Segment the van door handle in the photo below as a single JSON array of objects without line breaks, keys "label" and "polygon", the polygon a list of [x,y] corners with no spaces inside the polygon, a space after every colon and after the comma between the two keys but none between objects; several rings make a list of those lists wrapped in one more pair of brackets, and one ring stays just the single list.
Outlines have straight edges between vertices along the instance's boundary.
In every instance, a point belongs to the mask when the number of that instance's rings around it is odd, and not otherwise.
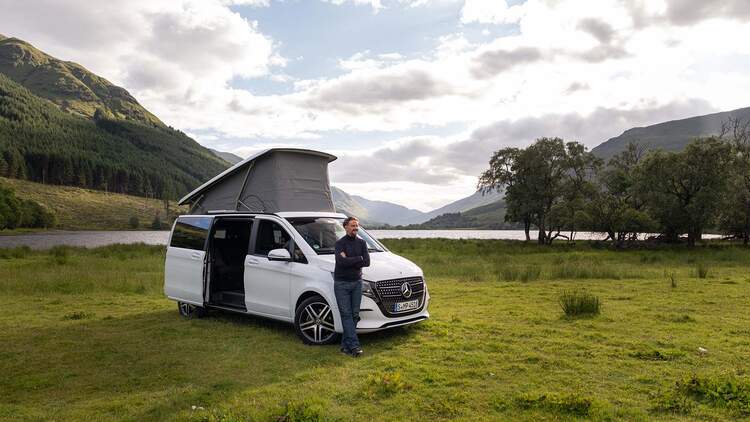
[{"label": "van door handle", "polygon": [[255,265],[259,264],[260,261],[259,260],[255,258],[250,258],[250,257],[246,259],[246,265]]},{"label": "van door handle", "polygon": [[194,260],[198,260],[201,259],[201,254],[198,252],[194,252],[191,254],[191,258]]}]

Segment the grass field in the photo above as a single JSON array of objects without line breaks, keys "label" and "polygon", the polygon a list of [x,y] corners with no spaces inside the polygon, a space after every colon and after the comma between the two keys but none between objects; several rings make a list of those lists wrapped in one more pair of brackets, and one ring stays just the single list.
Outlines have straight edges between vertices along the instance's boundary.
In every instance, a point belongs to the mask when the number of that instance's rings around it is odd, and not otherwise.
[{"label": "grass field", "polygon": [[[165,208],[162,200],[119,194],[67,186],[48,185],[22,180],[4,178],[0,177],[0,185],[9,187],[13,189],[17,197],[32,200],[45,206],[55,214],[58,223],[55,229],[74,230],[125,230],[132,229],[129,224],[130,217],[137,216],[141,229],[148,229],[157,214],[164,223],[165,219]],[[178,207],[175,202],[170,201],[170,217],[186,211],[186,207]],[[8,231],[0,231],[0,235],[9,234]]]},{"label": "grass field", "polygon": [[[358,360],[339,354],[337,346],[309,347],[299,342],[291,326],[257,318],[215,313],[201,320],[181,320],[174,304],[162,296],[163,248],[119,245],[90,250],[57,248],[49,251],[0,250],[0,420],[228,420],[294,421],[299,420],[576,420],[732,420],[750,417],[750,249],[718,245],[688,249],[611,251],[586,243],[546,247],[507,241],[391,240],[385,242],[392,250],[413,260],[424,269],[432,299],[430,320],[418,325],[360,337],[366,354]],[[602,313],[588,318],[565,318],[557,299],[562,292],[579,289],[599,297]]]}]

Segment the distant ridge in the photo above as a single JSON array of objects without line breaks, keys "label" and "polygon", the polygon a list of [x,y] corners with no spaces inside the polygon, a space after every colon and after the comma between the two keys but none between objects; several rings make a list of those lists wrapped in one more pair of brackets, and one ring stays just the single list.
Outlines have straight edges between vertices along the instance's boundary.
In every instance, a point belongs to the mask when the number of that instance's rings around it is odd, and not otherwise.
[{"label": "distant ridge", "polygon": [[400,205],[386,201],[369,200],[360,196],[352,195],[350,196],[364,207],[373,220],[386,224],[395,225],[408,224],[411,222],[425,219],[425,213]]},{"label": "distant ridge", "polygon": [[465,212],[475,208],[499,203],[503,195],[495,192],[484,196],[478,192],[429,212],[424,212],[408,208],[391,202],[371,200],[355,195],[351,195],[332,185],[332,192],[335,206],[339,211],[349,215],[354,215],[372,225],[401,225],[420,224],[444,214],[451,213]]},{"label": "distant ridge", "polygon": [[643,127],[639,127],[628,129],[620,135],[604,142],[590,151],[601,158],[607,159],[624,150],[629,142],[634,141],[650,149],[661,149],[669,151],[678,151],[684,148],[689,142],[698,137],[717,135],[720,131],[722,122],[726,121],[730,118],[738,118],[744,120],[750,119],[750,107],[670,121]]},{"label": "distant ridge", "polygon": [[423,222],[443,214],[462,212],[486,205],[492,204],[502,200],[504,193],[495,191],[484,194],[482,194],[480,190],[473,194],[426,213],[426,219],[420,222]]},{"label": "distant ridge", "polygon": [[444,213],[418,225],[412,226],[409,228],[426,229],[487,229],[491,230],[522,229],[523,224],[505,222],[504,218],[506,212],[504,200],[499,200],[494,202],[473,208],[462,212],[448,213]]},{"label": "distant ridge", "polygon": [[343,213],[350,216],[355,216],[365,224],[369,225],[378,224],[382,224],[381,222],[373,220],[368,210],[360,203],[349,194],[335,186],[331,186],[331,190],[335,208],[339,212]]},{"label": "distant ridge", "polygon": [[209,148],[210,151],[215,155],[233,165],[238,163],[242,161],[244,159],[243,158],[231,153],[227,152],[220,151],[213,149]]}]

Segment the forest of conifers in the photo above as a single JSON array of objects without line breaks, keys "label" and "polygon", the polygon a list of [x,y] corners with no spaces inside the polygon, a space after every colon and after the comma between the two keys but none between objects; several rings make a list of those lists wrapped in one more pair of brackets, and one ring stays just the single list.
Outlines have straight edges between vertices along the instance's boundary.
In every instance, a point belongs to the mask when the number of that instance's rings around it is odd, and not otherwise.
[{"label": "forest of conifers", "polygon": [[23,179],[49,184],[68,185],[149,197],[176,199],[230,166],[183,133],[170,127],[148,126],[140,123],[102,118],[89,119],[64,113],[49,101],[36,96],[0,73],[0,176]]}]

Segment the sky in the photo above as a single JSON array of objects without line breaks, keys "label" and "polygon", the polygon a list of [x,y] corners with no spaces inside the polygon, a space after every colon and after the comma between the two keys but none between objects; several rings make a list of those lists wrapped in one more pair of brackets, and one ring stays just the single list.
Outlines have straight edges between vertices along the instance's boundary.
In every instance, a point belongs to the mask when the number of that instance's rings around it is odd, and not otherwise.
[{"label": "sky", "polygon": [[508,146],[524,147],[543,135],[581,142],[591,148],[631,127],[749,106],[744,94],[750,90],[750,0],[307,0],[39,0],[0,0],[0,34],[21,38],[59,59],[74,61],[127,90],[166,123],[191,135],[202,145],[245,157],[264,148],[283,146],[324,150],[340,157],[330,167],[331,182],[349,193],[428,211],[473,193],[493,151]]}]

